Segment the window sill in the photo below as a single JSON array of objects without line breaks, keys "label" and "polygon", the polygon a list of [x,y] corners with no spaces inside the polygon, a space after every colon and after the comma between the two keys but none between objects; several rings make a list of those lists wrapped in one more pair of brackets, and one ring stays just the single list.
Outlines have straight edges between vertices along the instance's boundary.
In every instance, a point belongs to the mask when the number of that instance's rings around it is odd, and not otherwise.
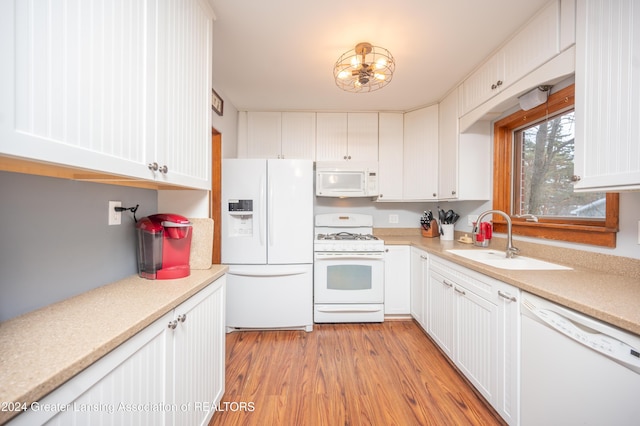
[{"label": "window sill", "polygon": [[[545,239],[562,241],[614,248],[616,247],[616,236],[618,231],[617,227],[613,228],[602,226],[568,224],[523,222],[515,221],[512,224],[512,234],[517,235]],[[507,233],[506,221],[494,221],[494,232]]]}]

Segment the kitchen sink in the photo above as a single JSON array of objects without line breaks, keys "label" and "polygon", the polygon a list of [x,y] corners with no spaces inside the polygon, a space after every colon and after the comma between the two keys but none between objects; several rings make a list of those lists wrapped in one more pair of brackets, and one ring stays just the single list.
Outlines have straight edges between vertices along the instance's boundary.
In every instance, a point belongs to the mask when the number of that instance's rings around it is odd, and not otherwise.
[{"label": "kitchen sink", "polygon": [[572,268],[565,266],[544,261],[523,256],[518,256],[511,258],[507,258],[504,251],[480,249],[476,249],[458,250],[452,249],[447,251],[455,255],[463,257],[470,260],[482,263],[488,266],[504,269],[515,270],[571,270]]}]

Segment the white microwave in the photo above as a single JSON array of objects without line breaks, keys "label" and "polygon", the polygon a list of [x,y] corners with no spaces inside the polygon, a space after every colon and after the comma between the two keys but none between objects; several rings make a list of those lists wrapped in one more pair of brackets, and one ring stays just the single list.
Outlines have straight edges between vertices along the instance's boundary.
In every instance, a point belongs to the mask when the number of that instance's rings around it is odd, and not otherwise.
[{"label": "white microwave", "polygon": [[324,197],[375,197],[379,196],[377,163],[328,163],[324,162],[316,164],[316,195]]}]

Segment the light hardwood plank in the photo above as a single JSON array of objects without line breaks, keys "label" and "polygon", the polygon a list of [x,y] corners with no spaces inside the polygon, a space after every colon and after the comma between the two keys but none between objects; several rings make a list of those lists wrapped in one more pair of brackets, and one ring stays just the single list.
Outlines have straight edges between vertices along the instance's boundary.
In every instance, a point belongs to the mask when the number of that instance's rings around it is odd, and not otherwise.
[{"label": "light hardwood plank", "polygon": [[[351,324],[315,324],[313,332],[293,331],[263,331],[231,333],[227,335],[227,353],[226,390],[221,407],[226,410],[215,413],[210,426],[235,425],[499,425],[504,423],[484,400],[477,394],[424,333],[414,321],[388,321],[383,323]],[[253,406],[253,410],[238,409],[242,403]]]}]

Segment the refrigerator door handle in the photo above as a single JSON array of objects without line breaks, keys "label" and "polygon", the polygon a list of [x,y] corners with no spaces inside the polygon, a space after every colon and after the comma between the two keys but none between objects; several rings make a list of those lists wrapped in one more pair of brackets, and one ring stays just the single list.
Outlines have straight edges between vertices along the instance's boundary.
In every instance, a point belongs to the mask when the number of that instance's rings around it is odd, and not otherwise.
[{"label": "refrigerator door handle", "polygon": [[275,240],[275,236],[273,220],[275,207],[273,192],[273,185],[271,176],[269,176],[268,183],[268,231],[269,245],[273,247]]},{"label": "refrigerator door handle", "polygon": [[244,270],[240,269],[227,271],[227,274],[230,275],[252,277],[272,277],[287,276],[302,275],[308,273],[307,269],[302,268],[300,269],[290,269],[278,271],[279,270],[262,271],[248,270]]},{"label": "refrigerator door handle", "polygon": [[266,184],[265,179],[265,175],[263,175],[260,180],[260,214],[258,222],[259,230],[260,246],[265,246],[265,228],[267,224],[265,217],[265,188]]}]

